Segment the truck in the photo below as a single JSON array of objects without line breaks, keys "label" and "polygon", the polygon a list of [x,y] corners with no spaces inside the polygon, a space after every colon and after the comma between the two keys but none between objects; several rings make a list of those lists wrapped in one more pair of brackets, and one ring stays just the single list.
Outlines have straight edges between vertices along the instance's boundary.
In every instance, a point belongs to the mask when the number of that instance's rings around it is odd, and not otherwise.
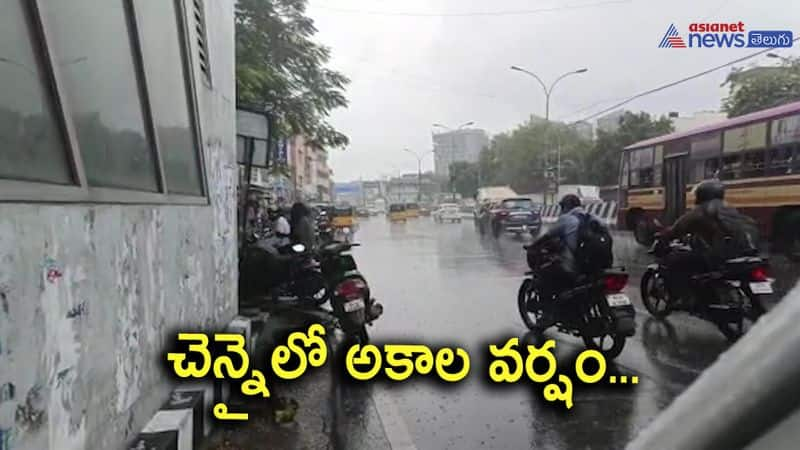
[{"label": "truck", "polygon": [[476,200],[480,204],[487,202],[499,201],[506,198],[518,197],[518,195],[511,187],[506,185],[507,186],[492,186],[479,188]]}]

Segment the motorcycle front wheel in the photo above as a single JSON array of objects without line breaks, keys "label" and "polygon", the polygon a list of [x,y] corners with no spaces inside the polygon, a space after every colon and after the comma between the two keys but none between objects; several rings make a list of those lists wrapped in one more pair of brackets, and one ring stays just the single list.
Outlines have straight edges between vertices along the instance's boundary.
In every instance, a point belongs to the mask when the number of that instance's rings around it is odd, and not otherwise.
[{"label": "motorcycle front wheel", "polygon": [[527,277],[522,283],[519,289],[518,296],[518,309],[524,324],[530,330],[538,333],[544,331],[541,325],[542,310],[538,308],[540,301],[539,295],[533,287],[533,280]]},{"label": "motorcycle front wheel", "polygon": [[641,281],[640,291],[643,303],[648,312],[655,318],[660,319],[667,317],[672,312],[672,304],[666,284],[662,274],[658,270],[648,269],[643,275]]}]

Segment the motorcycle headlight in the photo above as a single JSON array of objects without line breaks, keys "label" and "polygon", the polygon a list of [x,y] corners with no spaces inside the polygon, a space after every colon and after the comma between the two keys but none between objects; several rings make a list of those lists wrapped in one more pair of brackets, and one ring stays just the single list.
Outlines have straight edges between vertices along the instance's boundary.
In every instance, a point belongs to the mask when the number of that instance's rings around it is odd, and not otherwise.
[{"label": "motorcycle headlight", "polygon": [[346,227],[344,227],[342,231],[346,234],[350,233],[350,228]]}]

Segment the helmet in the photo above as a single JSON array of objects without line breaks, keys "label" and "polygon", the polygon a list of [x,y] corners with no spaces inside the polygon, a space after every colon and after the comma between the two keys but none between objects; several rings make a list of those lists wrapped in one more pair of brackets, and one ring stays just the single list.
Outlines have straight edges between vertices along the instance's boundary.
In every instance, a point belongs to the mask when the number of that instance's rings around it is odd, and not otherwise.
[{"label": "helmet", "polygon": [[565,213],[577,207],[581,207],[581,200],[577,195],[573,194],[568,194],[563,197],[559,203],[562,213]]},{"label": "helmet", "polygon": [[714,199],[724,200],[725,190],[724,184],[718,181],[704,181],[697,185],[694,190],[695,198],[695,203],[699,205]]}]

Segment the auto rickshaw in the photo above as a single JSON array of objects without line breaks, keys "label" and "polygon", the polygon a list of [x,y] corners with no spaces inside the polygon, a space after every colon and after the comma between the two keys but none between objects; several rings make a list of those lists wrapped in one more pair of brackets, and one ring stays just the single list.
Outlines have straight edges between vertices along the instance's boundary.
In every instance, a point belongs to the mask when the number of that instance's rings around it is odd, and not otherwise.
[{"label": "auto rickshaw", "polygon": [[388,217],[391,222],[406,222],[407,219],[406,214],[406,209],[405,204],[390,204],[388,212]]},{"label": "auto rickshaw", "polygon": [[415,218],[419,217],[420,213],[420,209],[418,204],[416,203],[408,203],[405,205],[405,209],[406,217],[409,218]]},{"label": "auto rickshaw", "polygon": [[337,206],[333,208],[332,217],[332,226],[335,228],[352,228],[356,225],[355,214],[355,208],[348,206]]},{"label": "auto rickshaw", "polygon": [[333,208],[331,226],[334,240],[346,242],[351,242],[357,227],[357,222],[355,218],[355,208],[350,206],[337,206]]}]

